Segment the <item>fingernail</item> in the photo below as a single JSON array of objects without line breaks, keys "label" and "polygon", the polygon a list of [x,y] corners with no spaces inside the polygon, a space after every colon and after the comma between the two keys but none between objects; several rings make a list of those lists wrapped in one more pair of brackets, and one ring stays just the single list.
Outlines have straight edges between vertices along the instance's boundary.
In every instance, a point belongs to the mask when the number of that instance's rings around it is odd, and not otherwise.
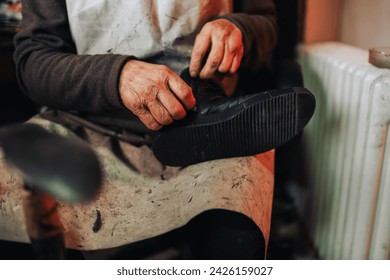
[{"label": "fingernail", "polygon": [[190,75],[193,77],[196,77],[197,76],[197,72],[195,71],[190,71]]}]

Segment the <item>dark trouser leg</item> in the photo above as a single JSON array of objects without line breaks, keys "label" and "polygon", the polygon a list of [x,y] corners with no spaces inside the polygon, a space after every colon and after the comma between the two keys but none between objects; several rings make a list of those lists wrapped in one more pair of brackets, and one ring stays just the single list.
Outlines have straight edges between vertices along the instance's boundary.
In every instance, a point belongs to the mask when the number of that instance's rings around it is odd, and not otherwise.
[{"label": "dark trouser leg", "polygon": [[209,210],[193,218],[186,227],[188,237],[188,241],[192,255],[194,259],[265,259],[265,241],[262,232],[252,220],[246,216],[236,212],[225,210]]}]

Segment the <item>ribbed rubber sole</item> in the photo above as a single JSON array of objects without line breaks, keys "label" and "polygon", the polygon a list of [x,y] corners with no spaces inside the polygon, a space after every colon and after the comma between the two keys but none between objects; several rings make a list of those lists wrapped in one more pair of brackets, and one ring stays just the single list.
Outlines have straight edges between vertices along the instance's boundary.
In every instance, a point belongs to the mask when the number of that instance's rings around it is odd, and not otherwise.
[{"label": "ribbed rubber sole", "polygon": [[183,166],[210,160],[225,158],[253,155],[267,151],[282,145],[293,137],[298,134],[297,119],[297,92],[293,92],[270,98],[246,108],[227,119],[211,124],[177,127],[160,134],[154,139],[153,150],[154,154],[162,163],[172,166]]}]

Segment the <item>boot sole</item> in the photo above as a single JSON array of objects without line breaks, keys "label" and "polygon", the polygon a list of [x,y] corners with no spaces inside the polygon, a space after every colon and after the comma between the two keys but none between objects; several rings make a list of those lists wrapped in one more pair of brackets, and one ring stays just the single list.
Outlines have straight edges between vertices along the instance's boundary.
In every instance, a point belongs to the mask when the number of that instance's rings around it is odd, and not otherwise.
[{"label": "boot sole", "polygon": [[247,156],[258,154],[278,147],[287,142],[299,133],[309,121],[314,112],[315,102],[314,96],[305,88],[293,88],[289,89],[265,92],[272,97],[268,98],[251,99],[243,103],[239,111],[218,113],[208,119],[215,119],[207,123],[203,123],[171,128],[159,134],[155,137],[152,149],[157,159],[166,165],[175,166],[183,166],[216,159]]}]

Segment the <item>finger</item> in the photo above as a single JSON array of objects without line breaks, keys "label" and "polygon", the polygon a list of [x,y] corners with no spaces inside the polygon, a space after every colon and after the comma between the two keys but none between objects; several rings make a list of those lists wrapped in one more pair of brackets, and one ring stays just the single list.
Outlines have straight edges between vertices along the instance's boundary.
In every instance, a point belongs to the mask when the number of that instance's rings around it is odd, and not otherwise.
[{"label": "finger", "polygon": [[144,104],[144,103],[140,97],[136,94],[129,91],[125,91],[124,98],[122,99],[125,106],[128,109],[142,121],[145,125],[147,127],[152,130],[159,130],[163,126],[157,122],[148,110]]},{"label": "finger", "polygon": [[167,92],[159,95],[158,98],[159,101],[162,105],[168,112],[173,119],[178,120],[183,118],[186,116],[186,112],[183,106],[177,99],[174,94],[167,89]]},{"label": "finger", "polygon": [[239,68],[240,67],[243,55],[243,48],[237,53],[238,54],[234,56],[232,64],[230,69],[230,73],[234,74]]},{"label": "finger", "polygon": [[148,110],[144,110],[142,114],[137,115],[142,122],[143,123],[144,123],[146,127],[152,130],[158,130],[162,128],[163,126],[158,122],[155,119],[152,115]]},{"label": "finger", "polygon": [[[187,110],[190,110],[195,106],[196,102],[192,90],[178,75],[174,74],[173,73],[168,80],[167,85],[170,90]],[[167,101],[164,101],[164,105],[165,103]]]},{"label": "finger", "polygon": [[222,61],[224,54],[224,45],[219,42],[212,46],[205,65],[203,67],[199,75],[202,79],[210,79],[217,70]]},{"label": "finger", "polygon": [[228,50],[226,46],[222,62],[221,63],[218,68],[218,71],[222,73],[225,73],[230,71],[233,61],[235,54],[229,51]]},{"label": "finger", "polygon": [[163,105],[157,99],[147,103],[146,105],[151,115],[152,115],[156,122],[157,122],[161,125],[167,125],[172,123],[173,122],[173,118],[171,117],[169,113]]},{"label": "finger", "polygon": [[226,44],[227,44],[228,51],[233,52],[231,53],[237,54],[243,46],[242,35],[240,31],[238,32],[232,32],[231,36],[229,36],[229,37]]},{"label": "finger", "polygon": [[232,64],[229,70],[232,73],[236,72],[240,66],[243,53],[244,49],[242,41],[242,37],[241,33],[235,33],[235,35],[230,37],[227,43],[227,48],[230,53],[232,53],[233,57],[236,57],[236,60],[232,59]]},{"label": "finger", "polygon": [[211,41],[211,39],[209,35],[199,35],[196,37],[191,57],[189,70],[192,77],[198,77],[199,74],[202,68],[203,62],[204,62],[204,58],[210,47]]}]

